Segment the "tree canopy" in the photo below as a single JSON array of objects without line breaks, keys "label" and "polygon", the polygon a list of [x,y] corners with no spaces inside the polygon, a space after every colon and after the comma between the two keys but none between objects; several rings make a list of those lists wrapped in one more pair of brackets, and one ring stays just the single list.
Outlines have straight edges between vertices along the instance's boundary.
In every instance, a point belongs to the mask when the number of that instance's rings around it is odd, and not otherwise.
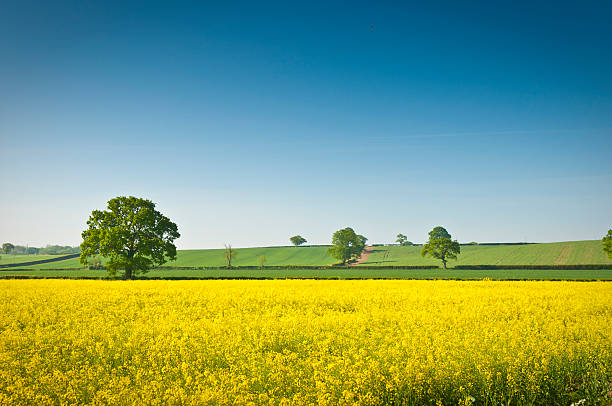
[{"label": "tree canopy", "polygon": [[602,241],[603,245],[603,250],[607,255],[609,259],[612,259],[612,229],[608,230],[608,231],[607,235],[603,237]]},{"label": "tree canopy", "polygon": [[355,233],[353,229],[349,227],[342,229],[335,232],[332,237],[332,247],[328,248],[328,253],[333,257],[339,260],[344,264],[349,260],[360,256],[366,245],[367,238],[361,235]]},{"label": "tree canopy", "polygon": [[7,242],[2,244],[2,252],[6,254],[8,254],[15,248],[13,244]]},{"label": "tree canopy", "polygon": [[450,240],[451,236],[445,228],[440,226],[438,226],[431,229],[433,230],[429,232],[429,240],[446,238]]},{"label": "tree canopy", "polygon": [[396,238],[396,242],[401,245],[405,245],[404,244],[407,240],[407,236],[403,235],[404,234],[399,233]]},{"label": "tree canopy", "polygon": [[173,242],[180,237],[176,224],[155,209],[155,205],[152,201],[131,196],[127,197],[122,196],[108,200],[107,211],[94,210],[87,221],[88,229],[82,232],[82,239],[80,261],[83,265],[88,265],[88,258],[100,255],[109,259],[106,266],[110,275],[115,276],[118,270],[124,270],[124,278],[129,279],[141,273],[145,273],[155,265],[161,265],[167,261],[176,259],[176,248]]},{"label": "tree canopy", "polygon": [[400,233],[399,233],[396,238],[396,242],[401,246],[410,246],[414,244],[410,241],[408,241],[406,236]]},{"label": "tree canopy", "polygon": [[434,258],[442,260],[444,269],[447,269],[447,259],[456,259],[458,254],[460,253],[460,245],[456,240],[452,240],[450,235],[444,227],[437,226],[429,234],[429,240],[424,245],[422,249],[421,254],[423,257],[428,255]]},{"label": "tree canopy", "polygon": [[298,235],[291,237],[290,240],[293,245],[298,246],[303,244],[307,242],[307,240],[301,236],[299,235]]}]

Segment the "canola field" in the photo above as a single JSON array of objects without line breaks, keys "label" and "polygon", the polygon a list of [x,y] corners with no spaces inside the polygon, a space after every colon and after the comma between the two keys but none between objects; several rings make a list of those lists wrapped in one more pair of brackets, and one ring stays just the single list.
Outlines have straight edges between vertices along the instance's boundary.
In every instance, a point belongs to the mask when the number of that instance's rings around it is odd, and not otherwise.
[{"label": "canola field", "polygon": [[142,281],[0,280],[0,404],[32,404],[271,405],[428,404],[451,405],[531,405],[610,404],[612,396],[612,286],[611,282],[369,281]]}]

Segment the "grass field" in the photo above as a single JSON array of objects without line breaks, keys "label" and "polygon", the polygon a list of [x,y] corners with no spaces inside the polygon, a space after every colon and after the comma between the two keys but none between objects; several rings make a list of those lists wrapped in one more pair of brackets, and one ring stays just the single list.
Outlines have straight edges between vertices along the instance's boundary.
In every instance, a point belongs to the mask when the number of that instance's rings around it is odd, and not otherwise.
[{"label": "grass field", "polygon": [[[519,245],[487,245],[461,246],[461,254],[458,255],[458,260],[449,260],[449,266],[460,265],[531,265],[612,264],[612,260],[608,259],[602,249],[602,242],[597,240]],[[422,246],[392,247],[376,247],[364,265],[440,265],[441,261],[430,258],[423,258],[420,254]]]},{"label": "grass field", "polygon": [[[612,264],[601,249],[601,242],[597,240],[584,241],[522,245],[494,246],[481,245],[461,247],[461,252],[457,261],[449,260],[449,266],[460,265],[544,265],[567,264]],[[326,253],[328,247],[263,247],[259,248],[237,248],[237,256],[232,265],[237,266],[258,266],[257,258],[262,255],[266,257],[268,266],[303,265],[328,265],[337,262]],[[420,254],[421,246],[403,247],[376,247],[364,265],[441,265],[440,261],[430,258],[423,258]],[[179,250],[176,261],[168,262],[164,266],[189,267],[206,267],[225,266],[221,249],[204,249],[202,250]],[[81,268],[78,258],[37,265],[31,265],[26,268],[35,269]],[[25,262],[50,256],[19,256]],[[10,262],[3,256],[2,260],[5,264]]]},{"label": "grass field", "polygon": [[44,260],[57,257],[64,256],[62,255],[18,255],[4,254],[0,254],[1,258],[0,259],[0,264],[6,264],[26,262]]},{"label": "grass field", "polygon": [[[413,270],[364,269],[354,268],[348,269],[328,269],[320,270],[306,269],[276,270],[246,270],[236,269],[226,270],[222,269],[214,270],[174,270],[170,269],[152,270],[144,277],[153,278],[303,278],[389,278],[412,279],[481,279],[486,278],[498,280],[612,280],[612,270],[535,270],[523,269],[515,270],[511,269],[497,270],[450,270],[436,269]],[[0,270],[0,277],[19,276],[58,277],[106,277],[107,272],[103,270],[12,270]]]},{"label": "grass field", "polygon": [[[236,250],[237,255],[232,264],[236,266],[252,266],[259,265],[257,259],[262,255],[266,257],[266,265],[273,265],[277,266],[290,265],[328,265],[336,262],[332,257],[327,254],[327,247],[262,247],[258,248],[240,248]],[[187,267],[198,266],[214,267],[217,266],[224,266],[223,249],[203,249],[201,250],[178,250],[176,261],[172,261],[165,264],[165,266]],[[28,266],[28,268],[35,269],[76,268],[82,267],[77,258],[67,260],[37,265]]]},{"label": "grass field", "polygon": [[485,405],[568,405],[586,398],[585,406],[610,404],[612,373],[612,329],[612,284],[601,282],[582,283],[572,282],[341,281],[84,281],[55,280],[33,281],[0,280],[0,404],[215,405],[245,404],[290,405],[404,404]]}]

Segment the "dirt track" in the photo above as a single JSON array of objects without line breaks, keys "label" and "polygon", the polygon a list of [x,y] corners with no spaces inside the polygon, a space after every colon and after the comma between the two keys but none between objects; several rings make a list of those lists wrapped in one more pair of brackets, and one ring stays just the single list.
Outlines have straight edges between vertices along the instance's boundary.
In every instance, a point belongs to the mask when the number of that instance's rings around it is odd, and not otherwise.
[{"label": "dirt track", "polygon": [[360,264],[366,261],[374,249],[374,247],[370,246],[368,247],[366,247],[360,257],[354,262],[350,265],[355,265]]}]

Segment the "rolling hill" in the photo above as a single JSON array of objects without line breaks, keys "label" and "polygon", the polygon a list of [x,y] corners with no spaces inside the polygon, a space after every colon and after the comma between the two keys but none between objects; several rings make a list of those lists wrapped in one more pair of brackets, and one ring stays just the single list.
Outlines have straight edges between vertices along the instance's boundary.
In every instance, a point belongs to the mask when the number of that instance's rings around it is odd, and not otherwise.
[{"label": "rolling hill", "polygon": [[[449,260],[449,266],[462,265],[570,265],[593,264],[612,264],[603,252],[599,240],[517,245],[461,245],[461,252],[457,261]],[[324,266],[337,262],[327,252],[327,246],[315,247],[278,247],[238,248],[234,266],[258,266],[257,258],[262,255],[266,257],[265,266],[304,265]],[[389,247],[376,247],[363,265],[395,266],[400,265],[441,265],[440,261],[430,258],[423,258],[420,254],[421,246],[411,246],[405,247],[391,246]],[[176,261],[165,263],[169,267],[216,267],[225,266],[221,249],[203,249],[199,250],[179,250]],[[37,269],[81,268],[77,258],[30,266],[22,268]],[[30,261],[39,256],[23,256],[22,262]]]}]

